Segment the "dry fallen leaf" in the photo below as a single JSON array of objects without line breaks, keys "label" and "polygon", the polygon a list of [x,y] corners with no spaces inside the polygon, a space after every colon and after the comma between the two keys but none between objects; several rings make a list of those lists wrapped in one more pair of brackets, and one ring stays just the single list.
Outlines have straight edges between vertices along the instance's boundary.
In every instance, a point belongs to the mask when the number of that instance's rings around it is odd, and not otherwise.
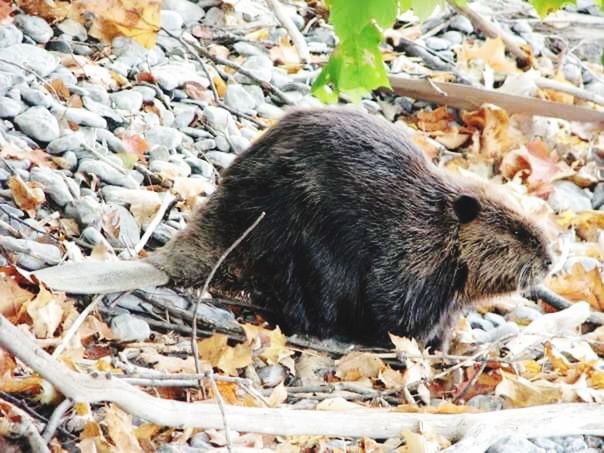
[{"label": "dry fallen leaf", "polygon": [[569,272],[558,276],[552,277],[547,281],[547,285],[556,293],[572,301],[585,301],[589,303],[593,309],[604,311],[604,283],[601,275],[597,267],[587,272],[584,268],[581,263],[575,263]]},{"label": "dry fallen leaf", "polygon": [[134,427],[132,424],[132,416],[128,414],[112,403],[111,405],[106,408],[103,423],[107,428],[108,433],[115,448],[111,451],[134,453],[138,452],[142,453],[143,451],[134,433]]},{"label": "dry fallen leaf", "polygon": [[566,228],[573,227],[579,237],[585,241],[592,242],[597,242],[602,231],[604,231],[604,211],[599,211],[591,210],[579,213],[575,213],[570,211],[563,213],[559,217],[559,221],[562,227]]},{"label": "dry fallen leaf", "polygon": [[43,191],[40,187],[36,187],[34,183],[27,183],[22,180],[20,176],[12,176],[9,181],[9,187],[14,200],[18,207],[27,212],[30,217],[34,217],[36,209],[45,202],[45,196]]},{"label": "dry fallen leaf", "polygon": [[258,353],[259,356],[270,364],[276,364],[281,363],[289,368],[293,371],[294,365],[288,358],[295,353],[287,347],[287,338],[277,326],[274,330],[265,329],[261,327],[249,324],[245,324],[243,327],[245,331],[248,342],[256,352],[256,345],[260,346]]},{"label": "dry fallen leaf", "polygon": [[221,370],[230,375],[238,375],[237,370],[245,367],[252,363],[252,353],[249,344],[239,344],[233,347],[228,345],[228,336],[220,334],[215,334],[211,337],[198,342],[199,353],[201,358],[207,361],[213,366]]},{"label": "dry fallen leaf", "polygon": [[30,301],[34,298],[34,294],[20,287],[15,279],[3,273],[0,273],[0,314],[1,314],[10,318],[18,312],[23,303]]},{"label": "dry fallen leaf", "polygon": [[33,331],[37,338],[52,338],[62,321],[64,314],[63,304],[64,300],[64,295],[55,294],[51,293],[42,286],[36,298],[23,304],[23,308],[31,318],[33,323]]},{"label": "dry fallen leaf", "polygon": [[474,47],[470,47],[466,44],[461,47],[458,56],[460,62],[466,63],[472,60],[481,60],[487,64],[495,71],[499,73],[507,74],[519,71],[514,61],[505,56],[506,47],[500,37],[495,38],[489,38],[481,45]]},{"label": "dry fallen leaf", "polygon": [[499,158],[507,151],[513,147],[521,139],[516,131],[511,128],[509,118],[505,110],[490,104],[485,104],[478,111],[462,112],[462,118],[465,124],[470,127],[480,131],[479,153],[492,158]]},{"label": "dry fallen leaf", "polygon": [[353,351],[336,361],[336,376],[346,381],[354,381],[366,378],[370,378],[370,379],[379,377],[381,371],[385,369],[386,367],[385,363],[379,357],[372,353]]}]

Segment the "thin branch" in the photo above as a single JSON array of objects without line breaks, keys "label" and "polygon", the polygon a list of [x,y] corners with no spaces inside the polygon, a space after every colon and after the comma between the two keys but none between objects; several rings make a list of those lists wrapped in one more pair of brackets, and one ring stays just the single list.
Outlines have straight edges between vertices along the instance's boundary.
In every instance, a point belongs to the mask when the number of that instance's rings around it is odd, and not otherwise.
[{"label": "thin branch", "polygon": [[[570,307],[572,303],[560,296],[556,294],[544,286],[540,285],[530,290],[526,293],[526,297],[533,300],[541,299],[549,305],[559,310],[563,310]],[[598,325],[604,325],[604,313],[595,311],[592,311],[587,320],[587,322]]]},{"label": "thin branch", "polygon": [[287,13],[284,8],[278,0],[266,0],[268,5],[271,7],[275,15],[281,24],[287,31],[295,47],[300,58],[304,63],[308,62],[310,55],[306,42],[304,38],[296,26],[291,18]]},{"label": "thin branch", "polygon": [[600,105],[604,105],[604,97],[580,88],[576,86],[545,78],[540,76],[535,82],[538,87],[544,89],[548,89],[558,91],[569,94],[575,97],[583,99]]},{"label": "thin branch", "polygon": [[145,232],[139,241],[135,246],[133,252],[136,257],[143,249],[153,233],[161,221],[168,208],[175,199],[175,198],[170,192],[166,192],[159,208],[151,222],[149,223]]},{"label": "thin branch", "polygon": [[[51,453],[35,425],[33,419],[24,411],[15,405],[6,401],[0,400],[5,404],[9,404],[12,412],[13,412],[12,416],[7,417],[7,428],[13,433],[27,438],[31,453]],[[12,421],[15,419],[14,415],[16,415],[20,418],[20,422]]]},{"label": "thin branch", "polygon": [[99,295],[82,311],[63,336],[61,341],[55,349],[52,354],[52,358],[58,358],[65,349],[69,342],[79,329],[87,317],[97,306],[103,299],[103,295]]},{"label": "thin branch", "polygon": [[73,401],[66,397],[55,409],[52,414],[42,435],[42,437],[46,443],[50,442],[58,428],[64,415],[73,405]]}]

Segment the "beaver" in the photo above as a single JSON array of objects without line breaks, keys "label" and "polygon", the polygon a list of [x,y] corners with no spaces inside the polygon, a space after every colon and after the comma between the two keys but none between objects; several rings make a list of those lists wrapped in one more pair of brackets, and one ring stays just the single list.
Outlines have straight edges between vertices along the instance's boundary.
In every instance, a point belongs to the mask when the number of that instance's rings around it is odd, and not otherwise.
[{"label": "beaver", "polygon": [[82,286],[82,263],[70,265],[75,276],[53,270],[37,271],[36,276],[57,290],[94,293],[130,289],[153,284],[202,285],[219,257],[264,211],[265,217],[224,261],[212,283],[217,287],[237,287],[246,292],[254,303],[269,307],[274,314],[271,320],[289,333],[305,333],[323,338],[339,336],[370,344],[387,341],[388,333],[438,342],[462,307],[479,300],[529,287],[545,276],[553,261],[544,230],[501,197],[493,185],[471,181],[435,166],[396,126],[386,120],[346,107],[292,110],[233,162],[210,200],[194,214],[187,227],[143,261],[111,263],[112,272],[93,270],[98,264],[89,264],[90,280]]}]

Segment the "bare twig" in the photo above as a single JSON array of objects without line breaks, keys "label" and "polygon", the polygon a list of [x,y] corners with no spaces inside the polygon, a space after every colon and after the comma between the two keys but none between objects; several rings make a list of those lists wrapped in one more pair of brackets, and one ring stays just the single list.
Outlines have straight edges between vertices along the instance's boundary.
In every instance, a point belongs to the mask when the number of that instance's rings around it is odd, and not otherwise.
[{"label": "bare twig", "polygon": [[604,105],[604,97],[580,88],[576,86],[545,78],[540,76],[535,82],[539,88],[553,90],[563,92],[582,99],[602,105]]},{"label": "bare twig", "polygon": [[161,221],[166,211],[171,204],[175,198],[170,192],[166,192],[159,208],[151,222],[149,223],[145,232],[139,241],[135,246],[133,251],[135,257],[143,249],[153,233]]},{"label": "bare twig", "polygon": [[296,26],[291,18],[287,13],[284,8],[278,0],[266,0],[268,5],[271,7],[275,15],[281,24],[287,31],[295,47],[300,58],[304,62],[308,62],[310,54],[304,38]]},{"label": "bare twig", "polygon": [[42,435],[42,437],[46,443],[50,442],[58,428],[64,415],[73,405],[73,401],[66,397],[55,409],[52,414]]},{"label": "bare twig", "polygon": [[69,342],[79,329],[87,317],[97,306],[102,300],[104,296],[99,295],[82,311],[62,337],[61,342],[57,346],[53,352],[52,355],[53,358],[58,358],[64,350],[69,343]]},{"label": "bare twig", "polygon": [[216,383],[214,376],[211,371],[207,376],[212,388],[212,392],[219,408],[223,422],[224,429],[227,449],[230,453],[233,451],[232,441],[230,435],[230,430],[226,414],[224,401]]},{"label": "bare twig", "polygon": [[498,37],[502,40],[506,47],[516,58],[520,67],[527,67],[530,63],[529,55],[517,44],[516,40],[494,23],[473,10],[470,5],[462,6],[452,0],[448,0],[449,5],[460,14],[464,15],[469,19],[488,36],[492,38]]},{"label": "bare twig", "polygon": [[[540,285],[527,292],[526,297],[533,300],[541,299],[549,305],[559,310],[563,310],[570,307],[572,303],[560,296],[556,294],[544,286]],[[587,320],[589,322],[593,324],[604,325],[604,313],[592,311]]]}]

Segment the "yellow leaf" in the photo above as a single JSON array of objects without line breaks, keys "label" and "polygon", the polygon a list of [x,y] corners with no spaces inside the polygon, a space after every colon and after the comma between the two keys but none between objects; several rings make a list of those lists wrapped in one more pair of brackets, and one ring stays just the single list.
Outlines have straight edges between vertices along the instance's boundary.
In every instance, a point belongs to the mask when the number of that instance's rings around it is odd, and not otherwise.
[{"label": "yellow leaf", "polygon": [[590,385],[595,389],[604,389],[604,371],[594,371],[590,376],[589,381]]},{"label": "yellow leaf", "polygon": [[386,366],[382,360],[374,354],[363,352],[354,351],[346,355],[336,362],[336,376],[337,376],[344,380],[359,380],[365,378],[377,378],[382,370],[386,368]]},{"label": "yellow leaf", "polygon": [[51,293],[42,286],[38,294],[35,299],[24,304],[24,308],[33,321],[33,331],[37,338],[52,338],[54,334],[61,322],[64,314],[62,305],[63,297]]},{"label": "yellow leaf", "polygon": [[505,45],[500,37],[495,38],[487,38],[485,43],[477,47],[473,47],[463,46],[460,50],[459,55],[460,61],[465,62],[472,60],[482,60],[492,68],[495,72],[506,74],[518,72],[519,70],[514,62],[505,56]]},{"label": "yellow leaf", "polygon": [[587,301],[595,310],[604,311],[604,283],[601,275],[597,267],[587,272],[580,263],[575,263],[568,273],[564,274],[548,279],[547,284],[555,293],[572,301]]},{"label": "yellow leaf", "polygon": [[118,452],[129,453],[143,452],[143,451],[134,433],[134,427],[132,424],[132,417],[120,409],[116,405],[112,404],[106,410],[103,422],[107,427],[109,435],[113,444]]},{"label": "yellow leaf", "polygon": [[33,185],[32,183],[26,183],[18,176],[12,176],[8,183],[13,199],[17,205],[19,207],[25,211],[32,217],[35,215],[35,211],[45,200],[45,196],[42,189]]},{"label": "yellow leaf", "polygon": [[562,374],[566,374],[571,367],[571,365],[566,358],[562,355],[553,350],[553,346],[550,342],[546,342],[544,346],[544,351],[546,356],[554,369]]},{"label": "yellow leaf", "polygon": [[281,383],[274,388],[270,395],[268,399],[268,403],[270,407],[278,407],[287,400],[288,394],[287,390],[282,381]]},{"label": "yellow leaf", "polygon": [[265,329],[261,327],[249,324],[243,325],[249,343],[254,344],[256,341],[260,346],[259,356],[270,364],[277,364],[295,353],[287,347],[287,337],[282,334],[278,326],[273,330]]},{"label": "yellow leaf", "polygon": [[30,292],[21,288],[15,280],[15,279],[5,274],[0,274],[0,314],[7,316],[11,316],[17,313],[22,304],[33,299],[34,295]]},{"label": "yellow leaf", "polygon": [[506,372],[502,372],[502,381],[496,386],[496,394],[507,397],[515,407],[525,407],[538,405],[555,403],[561,401],[563,396],[561,387],[553,383],[543,381],[531,382],[524,378]]},{"label": "yellow leaf", "polygon": [[239,344],[233,347],[227,345],[228,337],[221,334],[214,334],[212,337],[199,341],[198,346],[200,357],[209,362],[212,366],[220,369],[226,373],[232,375],[237,375],[237,369],[245,367],[252,363],[252,354],[249,344]]}]

